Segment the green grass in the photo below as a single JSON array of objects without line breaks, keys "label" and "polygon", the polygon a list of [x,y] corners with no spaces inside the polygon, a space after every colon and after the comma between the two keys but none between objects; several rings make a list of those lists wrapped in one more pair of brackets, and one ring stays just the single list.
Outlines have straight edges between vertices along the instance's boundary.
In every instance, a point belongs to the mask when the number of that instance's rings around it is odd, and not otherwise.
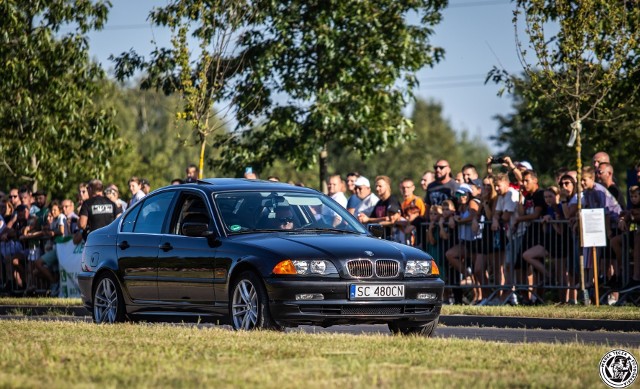
[{"label": "green grass", "polygon": [[624,320],[640,320],[640,308],[628,306],[623,307],[603,306],[582,306],[578,305],[570,306],[555,306],[551,305],[543,306],[480,306],[452,305],[447,305],[442,308],[442,315],[469,315],[492,316],[532,317],[543,318],[591,319]]},{"label": "green grass", "polygon": [[[85,323],[18,321],[1,321],[0,330],[0,387],[49,388],[101,388],[210,387],[233,388],[239,387],[280,388],[426,388],[484,387],[499,388],[526,387],[556,387],[569,388],[602,387],[597,369],[600,358],[614,346],[598,346],[579,344],[508,343],[453,339],[433,339],[379,335],[321,334],[258,332],[235,332],[220,328],[203,328],[150,324],[97,325]],[[640,357],[640,349],[626,348],[635,355]]]},{"label": "green grass", "polygon": [[[442,315],[470,315],[493,316],[533,317],[548,318],[591,319],[626,320],[640,320],[640,308],[636,307],[586,306],[577,305],[573,306],[556,306],[552,305],[540,306],[478,306],[456,305],[447,305],[442,308]],[[53,306],[52,312],[57,312],[54,307],[77,307],[83,305],[79,298],[70,299],[60,298],[11,298],[5,297],[0,299],[0,305],[23,306]],[[30,315],[27,308],[15,310],[23,315]]]},{"label": "green grass", "polygon": [[65,307],[82,306],[82,302],[80,298],[63,298],[41,297],[0,297],[0,305],[34,306],[54,306]]}]

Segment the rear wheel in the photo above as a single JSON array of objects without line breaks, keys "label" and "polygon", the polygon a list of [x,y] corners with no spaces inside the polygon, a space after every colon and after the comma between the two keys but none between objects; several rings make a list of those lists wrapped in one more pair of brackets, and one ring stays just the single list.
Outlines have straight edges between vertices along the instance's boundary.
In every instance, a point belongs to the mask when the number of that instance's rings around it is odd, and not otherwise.
[{"label": "rear wheel", "polygon": [[268,295],[259,277],[253,272],[247,271],[241,273],[233,285],[230,306],[231,323],[235,330],[252,330],[256,329],[283,330],[283,327],[277,324],[271,317],[268,304]]},{"label": "rear wheel", "polygon": [[105,273],[99,279],[94,290],[93,301],[93,319],[96,324],[121,322],[125,321],[125,305],[121,290],[116,280],[111,274]]},{"label": "rear wheel", "polygon": [[393,334],[398,335],[407,335],[420,336],[431,337],[437,326],[439,320],[436,319],[423,325],[417,326],[410,326],[393,322],[388,324],[389,329]]}]

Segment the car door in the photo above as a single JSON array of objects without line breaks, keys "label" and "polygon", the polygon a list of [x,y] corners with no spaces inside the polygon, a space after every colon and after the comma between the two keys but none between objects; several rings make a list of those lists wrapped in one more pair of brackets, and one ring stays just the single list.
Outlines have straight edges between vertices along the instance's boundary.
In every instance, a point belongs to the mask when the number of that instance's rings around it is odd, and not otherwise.
[{"label": "car door", "polygon": [[197,311],[201,308],[207,310],[211,308],[215,300],[215,295],[213,285],[214,278],[215,250],[207,237],[199,236],[188,236],[185,227],[192,223],[205,223],[210,231],[214,229],[214,224],[211,210],[204,193],[194,190],[186,190],[181,193],[176,202],[175,210],[172,216],[169,231],[161,237],[158,256],[158,281],[159,299],[164,302],[175,306],[177,310]]},{"label": "car door", "polygon": [[166,191],[147,197],[138,205],[125,215],[117,243],[117,255],[120,269],[123,273],[124,285],[132,300],[158,300],[157,276],[158,266],[157,259],[160,239],[174,193],[173,191]]}]

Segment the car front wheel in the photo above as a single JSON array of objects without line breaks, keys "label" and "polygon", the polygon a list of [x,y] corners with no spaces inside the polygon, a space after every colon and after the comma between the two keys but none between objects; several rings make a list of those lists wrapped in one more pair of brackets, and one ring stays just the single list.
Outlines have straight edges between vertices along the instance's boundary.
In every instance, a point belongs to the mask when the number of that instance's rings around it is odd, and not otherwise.
[{"label": "car front wheel", "polygon": [[93,316],[94,322],[98,324],[107,323],[125,322],[125,307],[122,293],[115,278],[109,274],[104,274],[99,279],[94,290],[93,301]]},{"label": "car front wheel", "polygon": [[436,319],[423,325],[417,326],[409,326],[397,323],[389,323],[388,325],[389,329],[393,334],[398,335],[409,335],[431,337],[437,326],[439,320]]},{"label": "car front wheel", "polygon": [[232,326],[236,330],[250,330],[257,329],[282,330],[282,327],[275,322],[271,317],[268,305],[268,297],[265,289],[260,279],[253,272],[245,271],[237,279],[232,289],[232,296],[230,310]]}]

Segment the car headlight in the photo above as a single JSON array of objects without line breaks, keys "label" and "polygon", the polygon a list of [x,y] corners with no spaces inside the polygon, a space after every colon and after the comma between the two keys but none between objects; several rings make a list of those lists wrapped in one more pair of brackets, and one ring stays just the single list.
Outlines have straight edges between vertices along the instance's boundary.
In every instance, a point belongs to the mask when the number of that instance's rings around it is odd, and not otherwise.
[{"label": "car headlight", "polygon": [[405,276],[410,277],[417,277],[435,275],[439,275],[439,270],[437,266],[433,260],[410,260],[406,262],[405,272]]},{"label": "car headlight", "polygon": [[323,275],[338,274],[336,267],[334,266],[332,262],[325,260],[292,260],[288,259],[280,262],[273,268],[273,273],[276,274],[305,275]]}]

